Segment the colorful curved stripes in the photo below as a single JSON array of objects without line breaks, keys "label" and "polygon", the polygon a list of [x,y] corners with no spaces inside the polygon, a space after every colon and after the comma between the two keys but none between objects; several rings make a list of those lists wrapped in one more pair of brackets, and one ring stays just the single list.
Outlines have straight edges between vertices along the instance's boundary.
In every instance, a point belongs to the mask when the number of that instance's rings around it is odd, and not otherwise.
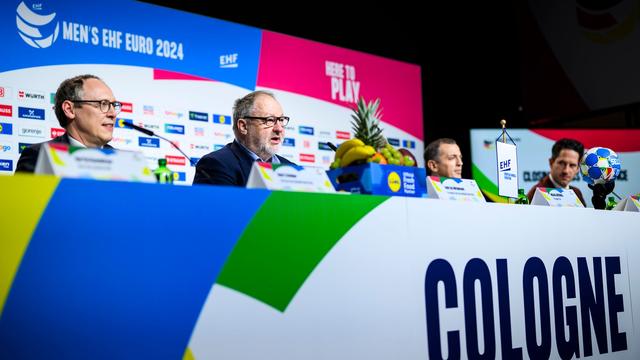
[{"label": "colorful curved stripes", "polygon": [[475,180],[482,191],[491,201],[498,203],[508,203],[508,198],[498,195],[498,189],[497,185],[492,182],[475,164],[472,164],[472,178]]},{"label": "colorful curved stripes", "polygon": [[378,196],[345,196],[341,195],[327,196],[322,194],[274,192],[265,202],[248,225],[220,274],[218,283],[234,289],[261,301],[283,312],[312,271],[330,250],[355,223],[389,197]]},{"label": "colorful curved stripes", "polygon": [[351,227],[388,197],[274,192],[209,186],[180,187],[71,179],[59,180],[53,177],[17,176],[0,178],[0,183],[9,200],[0,210],[3,237],[0,243],[0,311],[0,358],[25,358],[107,359],[123,357],[152,358],[194,358],[187,346],[203,305],[212,287],[216,282],[241,292],[283,312],[309,276],[331,249]]},{"label": "colorful curved stripes", "polygon": [[3,234],[0,243],[0,316],[2,313],[6,299],[20,262],[42,213],[59,181],[55,176],[37,178],[19,174],[15,176],[3,178],[2,185],[4,201],[0,209],[0,228]]}]

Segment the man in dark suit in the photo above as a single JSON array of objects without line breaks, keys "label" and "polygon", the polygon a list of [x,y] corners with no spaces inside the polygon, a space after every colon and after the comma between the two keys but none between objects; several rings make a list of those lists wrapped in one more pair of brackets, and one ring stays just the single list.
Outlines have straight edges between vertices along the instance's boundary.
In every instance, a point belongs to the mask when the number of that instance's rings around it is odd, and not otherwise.
[{"label": "man in dark suit", "polygon": [[544,177],[528,191],[527,198],[531,201],[535,193],[537,187],[570,189],[573,190],[584,206],[587,206],[581,192],[578,188],[569,185],[579,171],[579,163],[584,151],[584,145],[576,140],[564,138],[557,141],[552,148],[552,155],[549,160],[550,170],[549,174]]},{"label": "man in dark suit", "polygon": [[281,164],[294,164],[285,158],[277,155],[285,135],[285,127],[290,119],[283,115],[282,107],[271,92],[264,91],[255,91],[235,101],[233,109],[233,129],[236,139],[221,149],[208,154],[201,158],[197,164],[193,184],[211,184],[237,186],[246,186],[252,165],[255,161],[271,162]]},{"label": "man in dark suit", "polygon": [[[65,129],[66,133],[46,143],[60,143],[80,147],[105,148],[112,148],[107,143],[111,141],[115,119],[121,108],[121,103],[116,101],[110,88],[99,78],[93,75],[81,75],[63,81],[56,92],[54,111],[61,126]],[[29,146],[23,150],[16,166],[16,172],[22,172],[33,173],[36,165],[42,143]]]}]

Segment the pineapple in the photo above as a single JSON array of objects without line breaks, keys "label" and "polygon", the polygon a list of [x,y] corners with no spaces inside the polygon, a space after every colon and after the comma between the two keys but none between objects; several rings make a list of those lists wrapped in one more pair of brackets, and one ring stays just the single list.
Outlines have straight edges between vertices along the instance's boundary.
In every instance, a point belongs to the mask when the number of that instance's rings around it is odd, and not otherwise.
[{"label": "pineapple", "polygon": [[382,130],[379,126],[379,122],[381,117],[381,112],[379,108],[380,102],[379,98],[374,101],[368,103],[361,97],[358,101],[356,110],[354,108],[354,114],[351,115],[353,119],[351,123],[354,133],[354,137],[363,141],[365,145],[369,145],[377,150],[383,148],[388,143],[382,134]]}]

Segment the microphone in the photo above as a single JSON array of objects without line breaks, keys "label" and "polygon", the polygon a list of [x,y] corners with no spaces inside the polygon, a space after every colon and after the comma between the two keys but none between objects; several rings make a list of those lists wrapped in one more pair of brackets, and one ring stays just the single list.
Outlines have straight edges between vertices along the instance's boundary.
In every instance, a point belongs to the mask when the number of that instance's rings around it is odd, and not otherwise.
[{"label": "microphone", "polygon": [[[145,134],[149,136],[153,136],[161,139],[168,142],[184,156],[189,162],[191,166],[196,167],[196,163],[179,148],[175,143],[164,137],[157,134],[150,130],[134,124],[123,121],[124,126],[135,130]],[[202,174],[213,184],[214,182],[210,175],[205,171],[199,172]]]},{"label": "microphone", "polygon": [[163,140],[168,142],[176,149],[188,160],[191,165],[195,167],[196,165],[191,158],[184,153],[175,143],[168,139],[157,134],[150,130],[140,126],[133,124],[134,123],[123,122],[123,126],[134,129],[147,135],[157,137]]}]

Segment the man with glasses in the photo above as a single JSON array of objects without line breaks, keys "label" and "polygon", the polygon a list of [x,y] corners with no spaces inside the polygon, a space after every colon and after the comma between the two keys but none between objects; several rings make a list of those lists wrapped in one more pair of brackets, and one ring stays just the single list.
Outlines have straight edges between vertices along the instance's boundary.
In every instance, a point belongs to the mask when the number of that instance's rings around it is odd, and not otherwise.
[{"label": "man with glasses", "polygon": [[[116,116],[121,109],[121,103],[116,101],[110,88],[99,78],[93,75],[81,75],[66,80],[61,83],[55,95],[55,102],[54,111],[61,126],[66,130],[64,134],[49,141],[48,143],[60,143],[78,147],[99,148],[112,148],[107,143],[111,140]],[[16,172],[34,172],[42,143],[32,145],[24,149],[17,163]]]},{"label": "man with glasses", "polygon": [[280,148],[285,135],[285,127],[289,121],[289,117],[283,116],[283,109],[272,93],[265,91],[255,91],[235,101],[233,109],[233,128],[235,140],[221,149],[208,154],[201,158],[197,164],[193,184],[211,184],[237,186],[246,186],[253,162],[257,161],[270,162],[277,164],[294,164],[288,160],[276,154]]}]

